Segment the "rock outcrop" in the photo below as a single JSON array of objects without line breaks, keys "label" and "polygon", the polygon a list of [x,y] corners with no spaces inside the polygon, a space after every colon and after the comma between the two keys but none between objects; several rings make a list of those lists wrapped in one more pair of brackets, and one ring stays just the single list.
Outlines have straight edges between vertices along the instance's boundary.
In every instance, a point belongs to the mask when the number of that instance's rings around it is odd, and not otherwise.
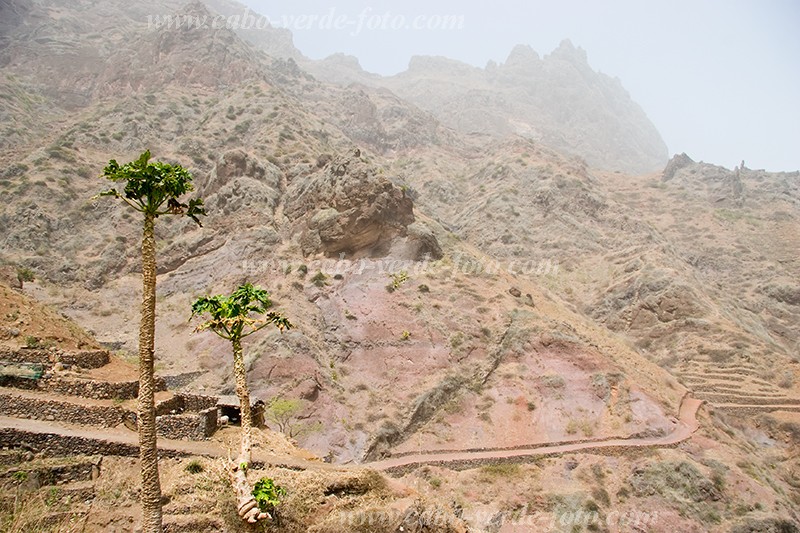
[{"label": "rock outcrop", "polygon": [[359,252],[376,253],[387,250],[392,238],[406,235],[408,226],[414,222],[413,203],[405,191],[395,185],[388,179],[379,175],[361,157],[357,149],[352,156],[335,158],[313,176],[290,187],[287,193],[286,216],[297,225],[302,233],[301,244],[303,251],[306,255],[321,252],[330,255],[346,254],[351,255]]},{"label": "rock outcrop", "polygon": [[239,148],[227,152],[222,155],[206,181],[201,184],[200,189],[201,194],[207,198],[207,203],[216,210],[227,213],[246,207],[252,207],[256,209],[267,208],[271,211],[276,206],[280,196],[281,171],[276,166],[269,162],[263,162]]},{"label": "rock outcrop", "polygon": [[680,154],[677,154],[670,159],[662,174],[662,181],[668,181],[673,179],[678,171],[695,163],[685,152]]}]

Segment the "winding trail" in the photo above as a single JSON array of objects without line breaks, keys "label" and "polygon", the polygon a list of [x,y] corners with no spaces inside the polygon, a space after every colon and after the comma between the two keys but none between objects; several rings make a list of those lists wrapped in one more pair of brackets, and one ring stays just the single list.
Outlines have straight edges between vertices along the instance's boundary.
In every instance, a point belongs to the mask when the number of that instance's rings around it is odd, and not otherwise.
[{"label": "winding trail", "polygon": [[617,449],[673,446],[689,438],[700,427],[696,417],[697,413],[704,400],[692,398],[687,395],[681,403],[677,425],[672,433],[660,438],[644,438],[612,439],[588,442],[563,444],[551,443],[536,447],[508,450],[495,450],[411,455],[368,463],[370,467],[383,471],[400,471],[424,464],[472,467],[479,464],[506,461],[523,460],[583,451],[611,451]]},{"label": "winding trail", "polygon": [[[398,473],[423,465],[443,465],[467,468],[495,462],[519,462],[549,456],[585,451],[611,452],[634,448],[652,448],[673,446],[689,438],[700,427],[696,414],[704,401],[686,395],[682,401],[676,426],[670,434],[659,438],[625,438],[566,444],[551,443],[522,449],[453,452],[410,455],[350,466],[332,465],[317,461],[267,454],[256,449],[253,453],[253,462],[267,464],[300,470],[313,469],[326,469],[339,470],[356,467],[368,467],[381,471]],[[0,435],[12,431],[22,443],[26,435],[76,438],[102,446],[104,442],[119,445],[131,451],[131,455],[138,455],[138,438],[136,434],[121,428],[105,429],[70,426],[36,420],[0,417]],[[230,457],[230,451],[217,442],[211,441],[198,442],[158,438],[159,449],[171,455],[222,457]],[[8,439],[15,437],[8,435],[0,441],[0,445],[9,445]]]},{"label": "winding trail", "polygon": [[[25,445],[26,435],[67,439],[78,439],[83,443],[101,448],[106,444],[116,445],[118,452],[106,455],[122,455],[138,457],[138,434],[124,428],[91,428],[70,424],[60,424],[53,422],[0,416],[0,446]],[[238,454],[238,450],[230,450],[217,441],[195,441],[166,439],[158,437],[158,450],[167,456],[200,456],[218,458],[235,458]],[[337,469],[337,465],[331,465],[318,461],[313,461],[282,455],[270,454],[254,449],[252,462],[285,467],[290,469],[303,470],[311,468],[324,468]],[[14,431],[13,443],[3,437],[8,430]],[[75,454],[84,454],[83,450],[76,450]]]}]

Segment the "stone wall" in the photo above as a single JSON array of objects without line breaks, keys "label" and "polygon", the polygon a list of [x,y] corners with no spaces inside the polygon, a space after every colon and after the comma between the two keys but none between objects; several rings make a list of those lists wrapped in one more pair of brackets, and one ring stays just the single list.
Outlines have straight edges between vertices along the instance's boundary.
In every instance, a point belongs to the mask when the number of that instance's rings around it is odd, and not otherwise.
[{"label": "stone wall", "polygon": [[12,376],[0,376],[0,386],[28,390],[36,390],[39,388],[37,380]]},{"label": "stone wall", "polygon": [[216,408],[218,401],[218,397],[181,393],[177,393],[172,398],[158,403],[156,407],[156,415],[182,414],[185,412],[199,412],[207,409]]},{"label": "stone wall", "polygon": [[88,369],[97,368],[107,365],[110,361],[110,355],[108,351],[100,350],[71,351],[67,352],[42,350],[40,349],[20,348],[0,347],[0,360],[8,361],[18,363],[37,363],[49,366],[57,362]]},{"label": "stone wall", "polygon": [[193,411],[197,412],[212,408],[216,408],[218,401],[218,397],[212,396],[189,394],[182,394],[179,395],[184,399],[185,410],[189,411]]},{"label": "stone wall", "polygon": [[91,369],[103,367],[110,362],[110,355],[108,351],[102,350],[92,350],[90,351],[60,352],[56,355],[56,361],[64,364],[77,366],[83,368]]},{"label": "stone wall", "polygon": [[218,411],[217,406],[218,399],[216,397],[190,394],[177,394],[171,398],[157,404],[156,409],[158,434],[164,438],[188,440],[204,440],[213,435],[217,428]]},{"label": "stone wall", "polygon": [[33,456],[30,452],[18,450],[2,450],[0,453],[0,466],[14,466],[29,460],[32,460]]},{"label": "stone wall", "polygon": [[[39,380],[39,389],[63,395],[105,400],[125,400],[137,398],[138,393],[138,381],[118,382],[109,382],[81,379],[65,379],[53,376]],[[157,383],[156,391],[165,390]]]},{"label": "stone wall", "polygon": [[10,394],[0,394],[0,415],[22,418],[64,422],[89,426],[114,427],[123,423],[130,412],[118,406],[83,405],[55,400],[46,400]]},{"label": "stone wall", "polygon": [[[57,374],[50,374],[40,380],[36,380],[7,376],[0,376],[0,386],[29,390],[38,390],[62,395],[96,399],[101,400],[125,400],[137,398],[138,392],[138,381],[116,382],[109,382],[78,378],[67,378],[61,377]],[[156,392],[167,390],[165,380],[156,377]]]},{"label": "stone wall", "polygon": [[196,413],[186,414],[165,415],[157,416],[156,420],[158,433],[159,436],[170,439],[183,440],[204,440],[213,435],[217,428],[217,409],[214,407]]},{"label": "stone wall", "polygon": [[22,348],[14,349],[6,347],[0,347],[0,360],[2,360],[17,363],[38,363],[47,366],[51,365],[53,362],[53,354],[50,352],[45,350]]},{"label": "stone wall", "polygon": [[[137,444],[111,442],[94,438],[61,435],[50,433],[39,433],[11,428],[0,428],[0,447],[17,448],[23,448],[46,457],[60,457],[78,455],[105,455],[139,457],[139,448]],[[173,450],[159,449],[159,457],[179,457],[186,454]]]},{"label": "stone wall", "polygon": [[176,395],[168,399],[157,403],[155,407],[156,416],[179,415],[185,410],[183,397],[179,395]]}]

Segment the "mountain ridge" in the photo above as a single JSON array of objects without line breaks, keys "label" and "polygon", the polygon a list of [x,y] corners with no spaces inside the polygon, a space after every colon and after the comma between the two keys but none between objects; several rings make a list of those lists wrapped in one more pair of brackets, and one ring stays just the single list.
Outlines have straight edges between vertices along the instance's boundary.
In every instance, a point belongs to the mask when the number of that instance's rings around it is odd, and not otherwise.
[{"label": "mountain ridge", "polygon": [[[678,157],[663,171],[635,175],[605,170],[539,139],[460,132],[392,90],[369,83],[335,85],[306,72],[302,58],[275,58],[252,47],[230,30],[148,28],[141,14],[155,4],[122,6],[123,35],[110,28],[93,50],[107,60],[121,34],[135,55],[134,69],[104,64],[91,68],[112,73],[113,89],[100,86],[79,106],[65,96],[96,83],[81,75],[50,86],[52,59],[30,52],[39,46],[66,50],[94,34],[82,25],[59,40],[27,45],[37,32],[14,32],[0,86],[4,149],[1,159],[0,262],[31,268],[38,281],[24,285],[27,292],[56,307],[124,355],[136,347],[139,220],[111,201],[90,201],[103,186],[96,174],[111,157],[125,162],[150,147],[156,157],[188,166],[210,212],[202,230],[185,221],[159,221],[157,356],[161,372],[197,375],[186,387],[197,393],[231,394],[233,387],[225,343],[211,335],[194,334],[188,320],[191,299],[251,281],[268,287],[275,303],[299,327],[252,337],[244,347],[253,396],[267,401],[278,396],[300,401],[301,444],[340,463],[421,451],[516,447],[548,442],[668,434],[687,390],[708,401],[698,414],[701,430],[675,449],[607,457],[586,453],[568,454],[520,468],[452,471],[431,465],[406,474],[405,481],[434,496],[477,510],[496,502],[493,514],[473,527],[487,529],[505,502],[541,513],[590,506],[607,515],[641,505],[664,512],[654,529],[724,530],[774,516],[798,520],[793,489],[798,471],[795,414],[770,409],[797,401],[800,378],[796,355],[798,262],[792,252],[800,204],[797,175],[717,167]],[[542,58],[523,46],[499,70],[514,81],[517,69],[552,68],[570,79],[597,78],[578,49],[565,46],[566,58]],[[105,7],[83,2],[85,21],[104,20]],[[697,499],[685,490],[691,486],[716,487]],[[159,72],[141,72],[147,58],[158,58]],[[44,10],[29,15],[44,20],[66,12]],[[225,69],[243,64],[239,79]],[[66,70],[74,55],[59,56]],[[71,28],[72,12],[59,23]]]}]

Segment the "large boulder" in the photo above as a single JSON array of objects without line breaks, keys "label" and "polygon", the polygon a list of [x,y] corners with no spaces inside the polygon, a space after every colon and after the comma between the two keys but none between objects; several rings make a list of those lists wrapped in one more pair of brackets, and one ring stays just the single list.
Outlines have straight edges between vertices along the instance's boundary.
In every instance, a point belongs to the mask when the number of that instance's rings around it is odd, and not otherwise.
[{"label": "large boulder", "polygon": [[415,220],[412,201],[405,191],[380,174],[360,157],[360,152],[356,150],[351,156],[335,158],[307,179],[297,181],[288,189],[285,214],[296,226],[301,234],[301,247],[306,255],[322,252],[330,256],[342,254],[351,255],[361,252],[372,254],[389,251],[393,238],[407,235],[407,229]]}]

